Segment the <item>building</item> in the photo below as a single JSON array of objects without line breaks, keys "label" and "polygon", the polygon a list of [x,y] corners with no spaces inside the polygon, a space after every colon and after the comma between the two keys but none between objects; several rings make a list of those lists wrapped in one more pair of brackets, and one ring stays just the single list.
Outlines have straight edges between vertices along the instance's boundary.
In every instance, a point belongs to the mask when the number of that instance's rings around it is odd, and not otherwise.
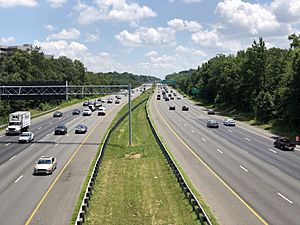
[{"label": "building", "polygon": [[32,44],[22,44],[24,45],[14,46],[6,46],[0,45],[0,57],[5,56],[9,56],[13,55],[14,51],[19,50],[28,51],[26,52],[30,52],[34,49],[33,48]]}]

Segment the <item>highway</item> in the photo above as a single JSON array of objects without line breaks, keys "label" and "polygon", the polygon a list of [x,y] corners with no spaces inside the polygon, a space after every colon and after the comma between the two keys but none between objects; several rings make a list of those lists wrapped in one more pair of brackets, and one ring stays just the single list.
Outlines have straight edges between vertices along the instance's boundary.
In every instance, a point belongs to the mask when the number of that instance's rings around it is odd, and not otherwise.
[{"label": "highway", "polygon": [[[221,224],[300,224],[299,216],[300,212],[300,151],[282,151],[273,147],[273,139],[271,134],[267,134],[239,122],[235,127],[224,126],[222,122],[224,117],[217,115],[208,115],[207,110],[184,98],[168,101],[156,100],[156,93],[152,98],[150,104],[150,112],[153,120],[159,132],[168,148],[214,213]],[[213,118],[219,122],[220,128],[206,128],[206,121]],[[184,105],[188,105],[190,110],[184,112],[180,109]],[[176,106],[176,110],[169,110],[169,105]]]},{"label": "highway", "polygon": [[[42,224],[68,224],[72,214],[82,186],[92,160],[95,156],[100,143],[110,123],[121,107],[127,103],[128,97],[123,96],[120,105],[105,103],[107,111],[107,116],[97,116],[97,110],[90,116],[72,115],[71,111],[75,108],[83,109],[82,103],[61,110],[64,114],[59,118],[54,118],[51,113],[32,120],[32,125],[30,129],[35,135],[35,139],[32,143],[24,144],[17,143],[18,136],[10,136],[0,135],[0,142],[0,217],[1,225]],[[55,157],[58,162],[57,168],[52,175],[33,175],[33,165],[42,155]],[[56,125],[65,123],[69,132],[65,135],[54,135],[53,132]],[[85,134],[74,134],[74,128],[81,123],[87,125],[89,131]],[[133,97],[138,95],[137,91]]]}]

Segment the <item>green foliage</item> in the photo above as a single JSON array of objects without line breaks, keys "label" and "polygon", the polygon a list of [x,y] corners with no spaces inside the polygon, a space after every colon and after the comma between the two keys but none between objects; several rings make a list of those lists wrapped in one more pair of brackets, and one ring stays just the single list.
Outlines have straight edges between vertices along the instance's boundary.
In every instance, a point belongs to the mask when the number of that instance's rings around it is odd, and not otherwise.
[{"label": "green foliage", "polygon": [[257,41],[254,40],[252,45],[248,49],[240,51],[235,55],[218,55],[205,62],[190,74],[186,74],[180,75],[179,73],[166,76],[166,79],[177,81],[177,88],[191,96],[194,87],[200,90],[198,94],[193,96],[196,100],[224,108],[225,106],[232,111],[240,112],[259,122],[278,124],[283,124],[291,130],[295,130],[300,127],[300,50],[300,35],[291,34],[288,38],[291,42],[291,49],[287,49],[273,48],[267,49],[262,38]]}]

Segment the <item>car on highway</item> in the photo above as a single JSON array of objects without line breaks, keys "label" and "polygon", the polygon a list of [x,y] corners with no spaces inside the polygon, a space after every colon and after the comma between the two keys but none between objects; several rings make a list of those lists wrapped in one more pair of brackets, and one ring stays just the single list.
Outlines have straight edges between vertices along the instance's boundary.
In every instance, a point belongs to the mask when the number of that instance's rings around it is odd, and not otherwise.
[{"label": "car on highway", "polygon": [[109,104],[113,103],[113,99],[112,98],[108,98],[107,101],[108,105]]},{"label": "car on highway", "polygon": [[86,133],[88,129],[86,125],[82,124],[80,124],[76,126],[75,129],[75,134],[84,133]]},{"label": "car on highway", "polygon": [[57,163],[56,158],[53,157],[43,156],[35,163],[34,168],[33,174],[52,174],[57,167]]},{"label": "car on highway", "polygon": [[84,116],[91,116],[92,112],[93,111],[89,108],[84,108],[82,114]]},{"label": "car on highway", "polygon": [[101,99],[101,103],[106,103],[107,102],[106,99]]},{"label": "car on highway", "polygon": [[60,111],[57,111],[53,113],[53,117],[62,117],[63,115],[64,114]]},{"label": "car on highway", "polygon": [[115,104],[120,104],[120,100],[118,98],[116,101],[115,99]]},{"label": "car on highway", "polygon": [[169,110],[175,110],[175,106],[169,106]]},{"label": "car on highway", "polygon": [[209,109],[207,113],[209,115],[215,115],[215,111],[213,109]]},{"label": "car on highway", "polygon": [[234,119],[230,118],[225,118],[223,121],[223,125],[228,126],[235,126],[235,124],[236,124]]},{"label": "car on highway", "polygon": [[212,128],[218,128],[219,127],[219,123],[215,120],[208,120],[207,123],[207,127]]},{"label": "car on highway", "polygon": [[80,110],[78,109],[73,109],[72,111],[72,115],[79,115],[80,114]]},{"label": "car on highway", "polygon": [[167,97],[165,97],[165,101],[169,101],[171,100]]},{"label": "car on highway", "polygon": [[86,102],[83,102],[83,106],[88,106],[89,102],[88,101],[84,101]]},{"label": "car on highway", "polygon": [[63,134],[63,135],[67,133],[67,127],[63,124],[59,124],[61,125],[57,125],[55,128],[54,133],[55,135],[62,134]]},{"label": "car on highway", "polygon": [[120,95],[116,95],[116,99],[121,99],[122,97]]},{"label": "car on highway", "polygon": [[189,107],[187,105],[183,105],[185,106],[182,106],[182,111],[189,111]]},{"label": "car on highway", "polygon": [[34,133],[30,132],[24,132],[20,134],[18,140],[19,143],[28,143],[34,140]]},{"label": "car on highway", "polygon": [[288,138],[284,137],[279,137],[279,138],[275,140],[274,145],[274,147],[278,148],[282,150],[288,150],[293,151],[296,146],[295,142],[292,141]]},{"label": "car on highway", "polygon": [[106,109],[103,105],[102,107],[99,107],[98,112],[98,116],[105,116],[106,114]]},{"label": "car on highway", "polygon": [[180,100],[182,98],[179,96],[177,96],[177,100]]}]

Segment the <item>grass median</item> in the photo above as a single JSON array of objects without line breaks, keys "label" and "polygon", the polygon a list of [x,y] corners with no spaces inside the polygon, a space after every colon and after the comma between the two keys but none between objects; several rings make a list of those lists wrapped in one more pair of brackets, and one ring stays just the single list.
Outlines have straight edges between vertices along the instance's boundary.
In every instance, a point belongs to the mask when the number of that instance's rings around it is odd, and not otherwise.
[{"label": "grass median", "polygon": [[151,224],[200,224],[181,190],[174,176],[164,158],[152,134],[146,118],[144,107],[146,103],[144,103],[132,113],[133,139],[133,145],[128,147],[128,118],[124,120],[112,135],[103,159],[101,169],[96,182],[90,207],[88,211],[87,220],[87,224],[117,225],[122,224],[134,225]]}]

